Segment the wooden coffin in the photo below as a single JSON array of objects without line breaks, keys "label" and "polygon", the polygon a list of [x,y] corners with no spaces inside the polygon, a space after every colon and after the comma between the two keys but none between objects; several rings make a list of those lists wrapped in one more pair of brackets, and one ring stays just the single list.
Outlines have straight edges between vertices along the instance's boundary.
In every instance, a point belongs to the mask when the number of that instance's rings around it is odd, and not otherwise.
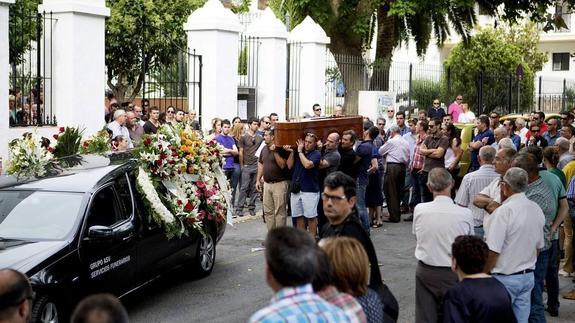
[{"label": "wooden coffin", "polygon": [[304,139],[306,133],[314,133],[324,143],[328,135],[333,132],[337,132],[341,135],[345,130],[354,130],[360,139],[362,138],[363,128],[363,116],[347,116],[345,117],[331,117],[307,119],[301,119],[296,121],[286,122],[276,122],[275,127],[275,144],[279,146],[288,145],[295,146],[298,139]]}]

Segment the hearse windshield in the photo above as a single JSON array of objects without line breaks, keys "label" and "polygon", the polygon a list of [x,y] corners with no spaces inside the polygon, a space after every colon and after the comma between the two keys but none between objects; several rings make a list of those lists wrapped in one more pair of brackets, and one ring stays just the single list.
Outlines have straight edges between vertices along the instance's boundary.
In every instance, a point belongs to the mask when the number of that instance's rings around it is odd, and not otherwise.
[{"label": "hearse windshield", "polygon": [[65,238],[74,227],[82,204],[83,194],[79,193],[35,191],[0,191],[0,236],[2,239],[35,240],[60,240]]}]

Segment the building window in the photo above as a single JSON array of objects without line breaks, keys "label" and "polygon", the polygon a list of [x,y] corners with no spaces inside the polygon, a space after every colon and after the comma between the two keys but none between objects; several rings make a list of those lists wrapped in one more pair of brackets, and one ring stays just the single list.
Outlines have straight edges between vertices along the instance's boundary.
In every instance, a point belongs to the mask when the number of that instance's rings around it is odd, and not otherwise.
[{"label": "building window", "polygon": [[553,53],[552,60],[552,70],[555,71],[568,71],[569,69],[569,63],[570,57],[569,53]]}]

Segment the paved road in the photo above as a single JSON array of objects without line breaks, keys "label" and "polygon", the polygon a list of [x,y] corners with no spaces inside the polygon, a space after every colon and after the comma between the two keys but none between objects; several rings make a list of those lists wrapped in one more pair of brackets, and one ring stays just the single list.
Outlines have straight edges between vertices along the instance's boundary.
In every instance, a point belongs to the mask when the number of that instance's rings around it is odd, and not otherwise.
[{"label": "paved road", "polygon": [[[216,263],[213,273],[208,277],[198,280],[186,278],[187,273],[180,270],[160,279],[125,299],[124,303],[128,309],[132,322],[245,322],[253,312],[267,304],[272,293],[265,283],[263,251],[259,250],[266,233],[265,225],[258,219],[252,218],[228,228],[218,247]],[[400,322],[414,322],[414,288],[415,260],[413,254],[415,243],[409,222],[398,224],[387,224],[383,227],[372,231],[372,236],[382,267],[384,279],[398,299],[400,306]],[[560,319],[547,317],[549,322],[575,322],[575,301],[561,300]],[[571,287],[570,279],[561,278],[562,293]]]}]

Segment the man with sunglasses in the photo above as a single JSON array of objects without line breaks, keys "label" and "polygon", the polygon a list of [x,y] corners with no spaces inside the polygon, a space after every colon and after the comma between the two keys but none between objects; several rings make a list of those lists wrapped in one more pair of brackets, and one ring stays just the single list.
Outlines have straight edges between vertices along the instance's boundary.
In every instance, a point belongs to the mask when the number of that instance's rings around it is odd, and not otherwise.
[{"label": "man with sunglasses", "polygon": [[[541,136],[545,135],[543,134],[548,131],[548,127],[546,123],[545,122],[545,114],[541,111],[537,111],[539,112],[534,112],[531,117],[531,119],[529,123],[529,128],[531,128],[531,126],[537,126],[539,129],[538,133]],[[526,138],[528,142],[531,138],[531,131],[529,131],[526,135]]]},{"label": "man with sunglasses", "polygon": [[0,322],[23,323],[28,322],[30,319],[32,303],[34,296],[29,280],[24,274],[12,269],[2,269],[0,272]]},{"label": "man with sunglasses", "polygon": [[543,134],[543,136],[546,140],[549,146],[550,145],[555,145],[556,140],[560,137],[560,133],[558,130],[558,126],[559,122],[558,122],[557,118],[552,118],[547,121],[547,123],[548,129],[546,133]]},{"label": "man with sunglasses", "polygon": [[560,112],[561,127],[570,126],[572,125],[574,118],[572,114],[568,111],[564,111]]},{"label": "man with sunglasses", "polygon": [[313,118],[321,117],[321,109],[320,105],[316,103],[317,104],[314,104],[312,108],[313,110]]},{"label": "man with sunglasses", "polygon": [[533,125],[529,127],[529,131],[528,135],[530,135],[526,145],[527,147],[532,146],[537,146],[543,148],[547,147],[548,143],[546,139],[541,135],[540,128],[538,125]]}]

